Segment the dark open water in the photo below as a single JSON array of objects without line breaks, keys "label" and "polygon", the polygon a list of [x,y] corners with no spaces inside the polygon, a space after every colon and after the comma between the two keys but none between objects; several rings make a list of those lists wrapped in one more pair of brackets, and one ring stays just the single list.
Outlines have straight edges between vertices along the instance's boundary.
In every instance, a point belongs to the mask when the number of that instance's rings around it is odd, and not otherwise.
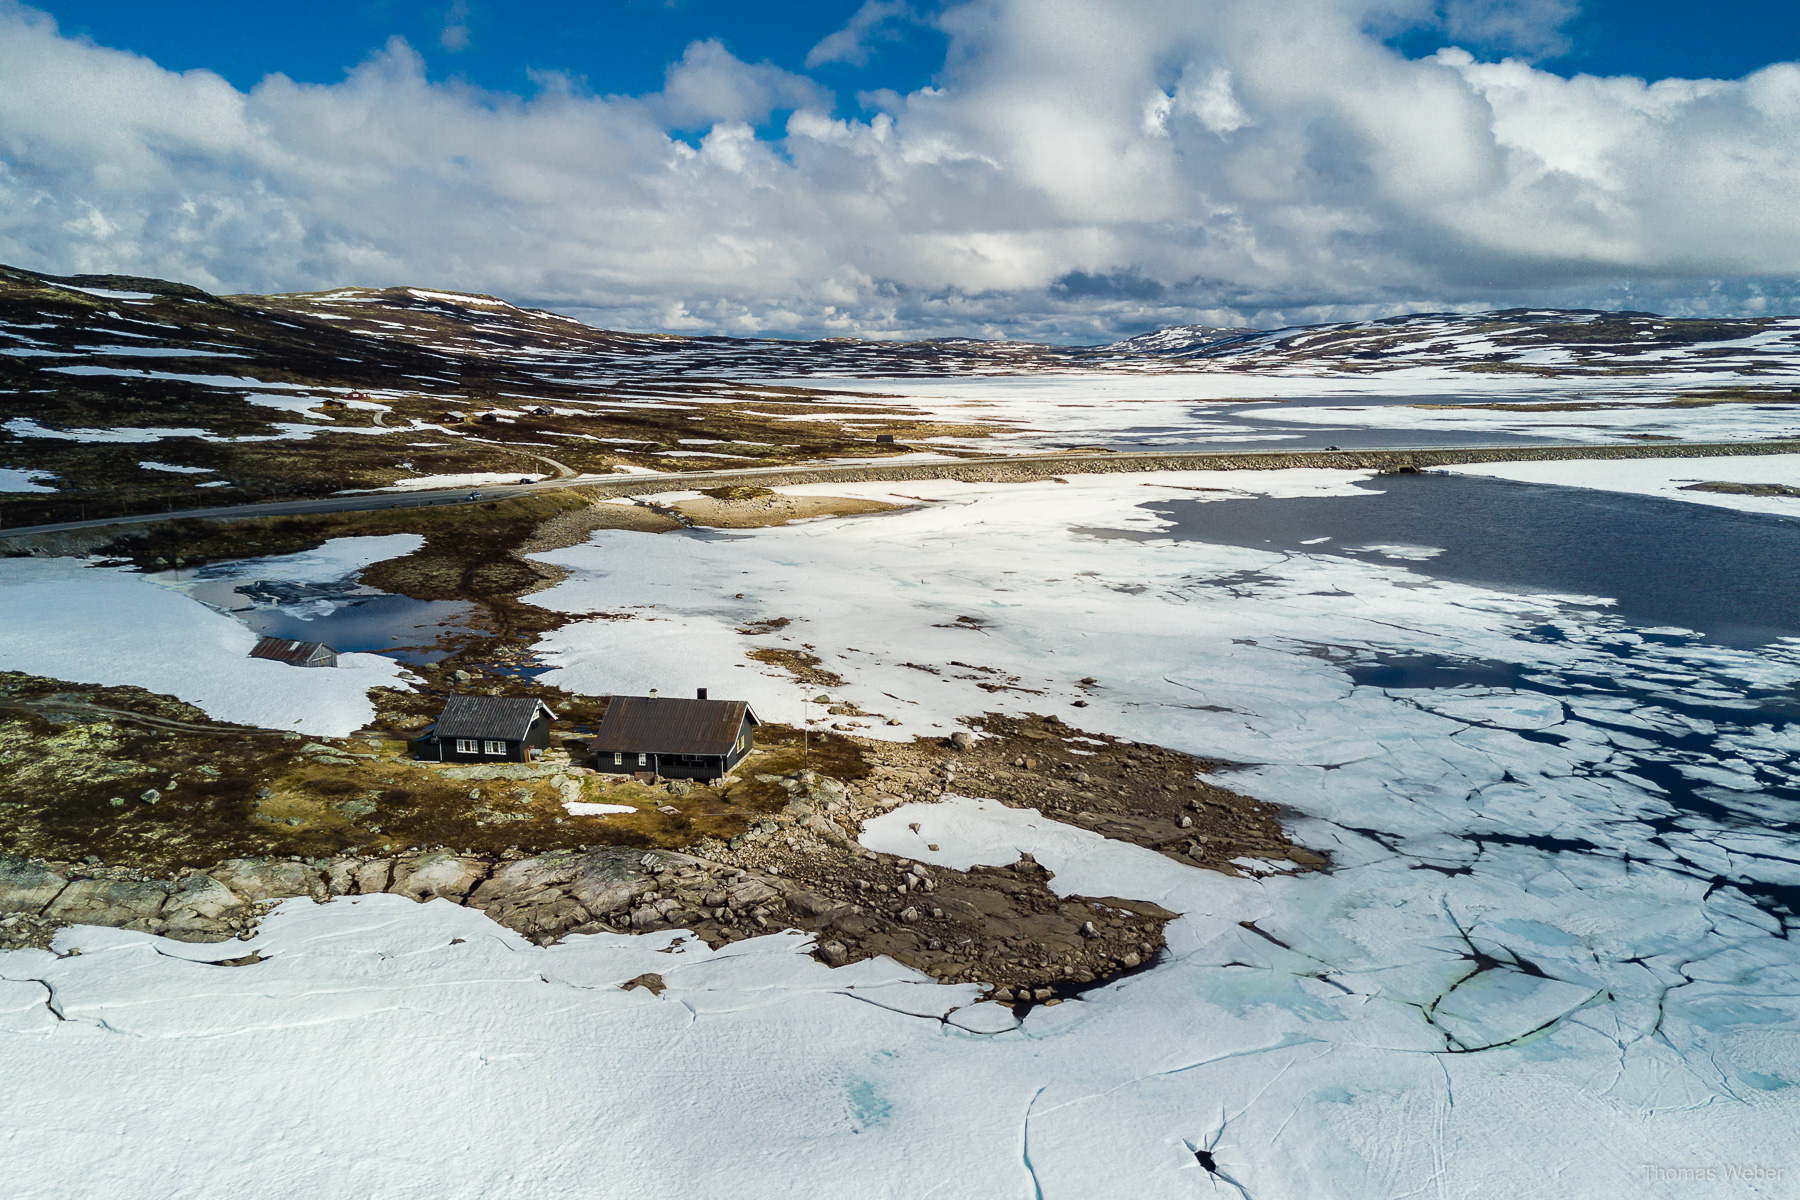
[{"label": "dark open water", "polygon": [[[1656,498],[1462,476],[1427,474],[1383,476],[1357,486],[1367,497],[1177,501],[1150,507],[1175,525],[1164,536],[1253,548],[1399,562],[1430,577],[1518,591],[1613,598],[1609,610],[1637,627],[1679,627],[1705,634],[1714,643],[1751,647],[1800,633],[1800,520]],[[1374,547],[1416,547],[1442,550],[1430,558],[1412,558],[1408,551]]]}]

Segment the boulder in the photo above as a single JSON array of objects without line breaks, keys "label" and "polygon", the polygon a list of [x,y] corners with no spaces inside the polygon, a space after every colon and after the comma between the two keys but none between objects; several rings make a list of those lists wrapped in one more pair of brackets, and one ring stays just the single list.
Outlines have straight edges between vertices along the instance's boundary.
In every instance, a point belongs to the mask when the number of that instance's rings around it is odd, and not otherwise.
[{"label": "boulder", "polygon": [[[652,888],[653,880],[641,861],[634,861],[633,851],[606,846],[583,854],[580,870],[570,890],[591,911],[598,915],[620,911],[628,907],[635,898]],[[664,855],[663,860],[694,861],[680,856]]]},{"label": "boulder", "polygon": [[740,911],[751,909],[767,901],[775,898],[778,894],[775,889],[757,879],[745,879],[729,886],[726,890],[727,903],[730,908]]},{"label": "boulder", "polygon": [[845,903],[813,892],[802,890],[795,890],[787,895],[787,903],[794,912],[807,917],[825,916],[849,906]]},{"label": "boulder", "polygon": [[47,919],[61,923],[147,929],[149,921],[159,917],[169,890],[166,883],[131,880],[77,879],[72,882],[43,914]]},{"label": "boulder", "polygon": [[173,921],[183,914],[209,920],[219,920],[243,907],[245,902],[235,893],[210,875],[197,873],[182,878],[166,903],[164,916]]},{"label": "boulder", "polygon": [[386,888],[388,892],[421,901],[440,898],[461,902],[486,874],[486,864],[480,860],[462,857],[448,852],[436,852],[413,858],[403,858],[396,861],[391,881]]},{"label": "boulder", "polygon": [[559,932],[590,919],[629,908],[635,898],[652,889],[652,882],[639,857],[651,857],[625,848],[606,847],[583,853],[558,852],[503,864],[473,892],[469,902],[498,922],[520,932]]},{"label": "boulder", "polygon": [[37,913],[57,897],[67,884],[67,877],[43,864],[3,855],[0,859],[0,913],[26,912]]},{"label": "boulder", "polygon": [[384,892],[392,875],[393,865],[392,860],[379,859],[359,864],[353,870],[356,891],[362,894],[368,894]]},{"label": "boulder", "polygon": [[821,814],[813,814],[802,821],[801,826],[829,843],[848,848],[851,844],[850,839],[836,823]]},{"label": "boulder", "polygon": [[213,869],[211,876],[248,901],[260,902],[304,895],[325,894],[325,887],[317,872],[300,863],[261,859],[241,858],[229,860]]},{"label": "boulder", "polygon": [[338,858],[325,863],[320,870],[324,878],[327,893],[333,897],[347,895],[356,890],[357,873],[363,864],[355,858]]},{"label": "boulder", "polygon": [[545,939],[558,936],[591,922],[591,914],[576,900],[562,892],[541,893],[529,901],[511,906],[500,916],[494,918],[496,922],[532,939]]},{"label": "boulder", "polygon": [[497,920],[501,920],[501,913],[513,906],[530,903],[547,891],[561,889],[574,880],[581,867],[581,856],[563,852],[516,860],[499,866],[488,879],[479,885],[470,897],[470,904],[481,908]]}]

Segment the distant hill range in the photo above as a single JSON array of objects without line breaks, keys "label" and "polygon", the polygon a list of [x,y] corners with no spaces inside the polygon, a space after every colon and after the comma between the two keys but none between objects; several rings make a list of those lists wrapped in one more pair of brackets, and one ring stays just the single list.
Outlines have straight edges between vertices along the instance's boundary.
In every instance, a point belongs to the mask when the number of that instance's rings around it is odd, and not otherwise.
[{"label": "distant hill range", "polygon": [[615,332],[487,296],[418,288],[221,297],[169,281],[108,275],[61,278],[0,267],[0,524],[11,525],[329,494],[341,490],[546,476],[766,466],[905,453],[914,448],[972,454],[1005,449],[995,435],[1030,425],[1029,413],[911,399],[877,381],[937,376],[972,377],[1058,373],[1326,377],[1418,371],[1446,384],[1509,373],[1542,404],[1545,377],[1569,380],[1550,401],[1573,404],[1589,391],[1659,390],[1667,403],[1800,403],[1800,319],[1670,320],[1650,314],[1522,310],[1471,314],[1429,314],[1271,331],[1184,326],[1086,347],[951,338],[903,342],[831,338],[811,342]]},{"label": "distant hill range", "polygon": [[[1519,309],[1474,313],[1430,313],[1266,331],[1193,325],[1167,328],[1096,347],[961,338],[897,341],[833,338],[811,341],[627,333],[595,329],[566,316],[520,307],[491,296],[422,288],[342,289],[316,293],[214,297],[189,286],[140,277],[89,275],[62,278],[0,267],[0,350],[17,358],[80,352],[81,333],[104,333],[108,298],[132,307],[209,306],[232,316],[201,339],[205,353],[259,349],[292,346],[296,329],[311,330],[321,348],[346,340],[424,355],[444,363],[511,364],[561,378],[601,372],[668,377],[755,378],[804,376],[881,377],[1012,373],[1043,370],[1373,372],[1415,367],[1544,375],[1792,371],[1800,361],[1800,317],[1676,319],[1643,312]],[[40,306],[72,303],[87,310],[88,320],[50,331],[32,319]],[[171,351],[195,341],[189,328],[148,335]]]}]

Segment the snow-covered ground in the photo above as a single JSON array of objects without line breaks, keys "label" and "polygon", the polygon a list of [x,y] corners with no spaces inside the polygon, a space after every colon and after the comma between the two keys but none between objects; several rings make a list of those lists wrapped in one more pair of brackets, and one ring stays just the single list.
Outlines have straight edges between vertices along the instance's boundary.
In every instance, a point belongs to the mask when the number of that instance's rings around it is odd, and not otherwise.
[{"label": "snow-covered ground", "polygon": [[[177,575],[149,576],[124,569],[93,566],[83,559],[0,559],[0,668],[82,683],[137,686],[183,699],[221,721],[337,737],[364,726],[375,712],[367,690],[396,684],[405,670],[393,660],[372,654],[343,654],[336,669],[304,669],[248,656],[258,639],[245,625],[187,596]],[[310,553],[258,560],[258,578],[315,581],[337,580],[371,563],[410,552],[423,542],[417,535],[337,539]]]},{"label": "snow-covered ground", "polygon": [[[574,622],[546,640],[552,682],[584,692],[707,687],[792,722],[815,689],[742,659],[751,647],[807,648],[846,680],[834,693],[903,723],[867,735],[941,734],[982,710],[1054,712],[1073,724],[1247,764],[1221,782],[1290,808],[1294,836],[1334,856],[1330,874],[1221,876],[974,796],[902,809],[868,828],[867,845],[955,866],[1035,854],[1062,891],[1152,899],[1178,912],[1166,959],[1132,978],[1014,1022],[965,987],[932,985],[889,962],[825,971],[787,934],[711,951],[675,935],[583,938],[537,950],[467,909],[388,898],[286,905],[254,941],[265,961],[241,969],[206,965],[253,948],[172,945],[144,935],[81,928],[59,938],[82,956],[1,955],[0,1169],[19,1196],[336,1195],[1130,1196],[1622,1196],[1662,1194],[1657,1169],[1712,1168],[1738,1195],[1792,1196],[1800,1170],[1800,956],[1793,939],[1800,734],[1781,706],[1800,676],[1800,647],[1722,648],[1676,631],[1635,629],[1590,607],[1430,579],[1430,560],[1373,562],[1175,541],[1144,503],[1250,495],[1353,496],[1354,472],[1074,477],[1028,484],[925,482],[795,489],[911,502],[909,510],[726,534],[598,532],[590,544],[544,555],[572,573],[532,602],[635,619]],[[1516,664],[1516,683],[1394,689],[1355,683],[1352,668],[1398,654],[1454,664]],[[664,976],[663,996],[615,986],[645,971]],[[793,622],[773,634],[736,632],[776,616]]]},{"label": "snow-covered ground", "polygon": [[542,472],[514,472],[506,473],[484,472],[418,476],[387,487],[365,490],[377,492],[399,492],[440,488],[480,487],[498,484],[512,484],[524,481],[537,481],[547,477]]},{"label": "snow-covered ground", "polygon": [[[1415,366],[1373,374],[1298,374],[1046,372],[1010,375],[868,380],[815,377],[778,382],[832,389],[835,407],[850,404],[911,408],[933,420],[990,425],[993,433],[933,439],[959,448],[1024,453],[1083,443],[1146,450],[1175,446],[1233,449],[1253,442],[1280,450],[1281,444],[1336,430],[1363,430],[1372,445],[1409,445],[1427,435],[1432,441],[1477,444],[1533,439],[1590,444],[1617,443],[1634,433],[1701,441],[1800,437],[1800,411],[1790,405],[1745,403],[1660,407],[1660,403],[1702,387],[1741,384],[1735,377],[1702,378],[1680,371],[1596,380],[1472,373],[1445,367]],[[788,420],[846,419],[827,407]],[[1792,382],[1785,376],[1753,381],[1759,387]],[[1482,406],[1529,405],[1524,411]]]},{"label": "snow-covered ground", "polygon": [[0,492],[20,493],[25,492],[54,492],[54,488],[46,485],[54,481],[55,476],[48,472],[7,468],[0,468]]},{"label": "snow-covered ground", "polygon": [[1722,458],[1547,461],[1479,464],[1441,468],[1448,472],[1534,483],[1630,493],[1751,512],[1800,517],[1800,497],[1789,495],[1766,496],[1687,490],[1690,484],[1712,482],[1753,485],[1768,484],[1800,489],[1800,455],[1759,455]]}]

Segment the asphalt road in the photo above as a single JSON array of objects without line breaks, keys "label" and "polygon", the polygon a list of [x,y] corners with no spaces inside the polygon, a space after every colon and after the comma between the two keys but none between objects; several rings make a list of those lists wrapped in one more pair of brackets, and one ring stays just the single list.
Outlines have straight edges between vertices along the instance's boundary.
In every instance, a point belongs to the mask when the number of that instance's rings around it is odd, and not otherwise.
[{"label": "asphalt road", "polygon": [[921,460],[909,458],[869,463],[823,464],[552,479],[524,484],[399,492],[362,493],[143,514],[2,529],[0,539],[191,519],[223,520],[291,515],[373,511],[488,502],[545,490],[582,489],[604,496],[638,495],[746,484],[778,485],[939,478],[974,480],[1026,479],[1064,473],[1104,473],[1163,470],[1278,469],[1298,466],[1349,469],[1380,469],[1397,465],[1431,466],[1456,462],[1665,457],[1699,457],[1800,453],[1800,441],[1697,443],[1487,445],[1369,448],[1346,451],[1149,452],[1071,453]]}]

